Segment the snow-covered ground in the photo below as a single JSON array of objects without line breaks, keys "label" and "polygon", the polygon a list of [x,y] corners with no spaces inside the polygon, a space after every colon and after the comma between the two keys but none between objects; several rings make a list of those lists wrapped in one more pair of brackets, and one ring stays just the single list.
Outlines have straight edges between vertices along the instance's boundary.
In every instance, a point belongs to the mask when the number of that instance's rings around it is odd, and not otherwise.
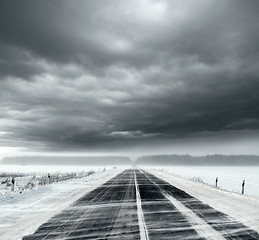
[{"label": "snow-covered ground", "polygon": [[232,192],[227,191],[220,189],[216,189],[215,187],[191,180],[186,179],[173,174],[169,171],[163,170],[148,169],[149,172],[164,180],[173,185],[179,188],[200,200],[208,204],[212,207],[226,214],[239,221],[258,232],[259,232],[259,198],[256,198]]},{"label": "snow-covered ground", "polygon": [[164,167],[158,168],[169,172],[185,178],[203,182],[204,183],[215,187],[215,180],[218,176],[218,187],[228,191],[237,193],[241,193],[242,185],[243,180],[245,180],[245,195],[259,198],[259,166],[175,166],[171,167]]},{"label": "snow-covered ground", "polygon": [[17,191],[13,193],[9,192],[5,192],[5,194],[0,194],[0,235],[2,240],[11,240],[20,239],[25,235],[32,233],[42,224],[52,216],[56,214],[82,196],[108,180],[122,171],[124,169],[114,169],[116,168],[105,171],[101,170],[87,177],[69,180],[57,183],[40,186],[21,193]]},{"label": "snow-covered ground", "polygon": [[[0,173],[0,194],[5,197],[7,198],[11,196],[11,194],[17,193],[18,191],[21,195],[22,194],[27,191],[29,191],[33,189],[41,187],[44,185],[48,184],[52,184],[65,181],[72,179],[74,179],[86,177],[96,172],[92,171],[86,172],[82,172],[61,173],[43,174],[39,173],[35,174],[31,174],[27,173],[28,174],[18,173]],[[15,182],[15,183],[13,187],[14,188],[11,193],[12,183],[11,184],[13,178]]]}]

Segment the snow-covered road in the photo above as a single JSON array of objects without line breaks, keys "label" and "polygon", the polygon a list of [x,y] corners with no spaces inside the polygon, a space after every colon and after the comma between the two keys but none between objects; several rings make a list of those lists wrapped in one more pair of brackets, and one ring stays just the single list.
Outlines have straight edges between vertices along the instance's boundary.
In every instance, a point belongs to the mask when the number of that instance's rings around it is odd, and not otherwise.
[{"label": "snow-covered road", "polygon": [[108,181],[80,198],[60,213],[51,218],[37,229],[35,233],[25,236],[23,240],[36,239],[142,239],[158,240],[167,239],[178,239],[176,240],[192,239],[259,239],[259,234],[254,230],[250,228],[240,221],[209,205],[208,202],[201,201],[197,196],[193,196],[173,184],[167,182],[159,177],[159,173],[153,172],[152,173],[136,169],[128,169],[119,174]]}]

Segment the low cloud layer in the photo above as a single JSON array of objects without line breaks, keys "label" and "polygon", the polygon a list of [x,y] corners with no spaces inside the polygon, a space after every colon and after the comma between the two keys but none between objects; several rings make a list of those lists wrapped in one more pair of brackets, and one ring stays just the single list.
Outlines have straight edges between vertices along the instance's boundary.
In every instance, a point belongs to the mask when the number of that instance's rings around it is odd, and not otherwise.
[{"label": "low cloud layer", "polygon": [[160,141],[196,137],[207,137],[222,133],[252,131],[259,130],[259,40],[259,1],[246,2],[239,0],[227,1],[223,0],[175,1],[144,0],[128,1],[67,1],[50,0],[40,1],[29,0],[21,1],[5,0],[1,3],[0,14],[0,107],[0,142],[1,146],[24,147],[29,150],[48,151],[98,150],[144,144],[153,140]]}]

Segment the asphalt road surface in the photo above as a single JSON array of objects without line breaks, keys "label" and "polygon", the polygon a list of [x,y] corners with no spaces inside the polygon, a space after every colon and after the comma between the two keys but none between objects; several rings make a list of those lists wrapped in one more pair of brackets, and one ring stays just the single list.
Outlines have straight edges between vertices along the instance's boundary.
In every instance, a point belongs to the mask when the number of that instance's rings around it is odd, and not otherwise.
[{"label": "asphalt road surface", "polygon": [[95,240],[104,239],[124,239],[130,240],[145,239],[156,240],[173,239],[182,240],[189,239],[193,240],[212,239],[240,239],[244,240],[253,239],[259,239],[259,234],[223,213],[216,210],[185,192],[154,176],[144,171],[135,169],[128,169],[79,199],[70,206],[39,227],[35,233],[24,237],[23,240],[48,239],[91,239]]}]

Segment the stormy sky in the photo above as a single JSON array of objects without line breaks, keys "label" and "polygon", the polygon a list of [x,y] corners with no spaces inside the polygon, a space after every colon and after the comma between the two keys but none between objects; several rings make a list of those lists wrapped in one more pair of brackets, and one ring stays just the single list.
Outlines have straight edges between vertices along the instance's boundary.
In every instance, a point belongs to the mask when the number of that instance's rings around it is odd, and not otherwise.
[{"label": "stormy sky", "polygon": [[21,151],[49,153],[56,152],[114,152],[127,151],[192,153],[236,153],[259,154],[257,147],[259,136],[259,1],[255,0],[163,0],[133,0],[129,1],[117,0],[110,1],[106,0],[46,0],[42,1],[28,0],[19,1],[3,0],[0,5],[0,146],[3,152],[17,152]]}]

